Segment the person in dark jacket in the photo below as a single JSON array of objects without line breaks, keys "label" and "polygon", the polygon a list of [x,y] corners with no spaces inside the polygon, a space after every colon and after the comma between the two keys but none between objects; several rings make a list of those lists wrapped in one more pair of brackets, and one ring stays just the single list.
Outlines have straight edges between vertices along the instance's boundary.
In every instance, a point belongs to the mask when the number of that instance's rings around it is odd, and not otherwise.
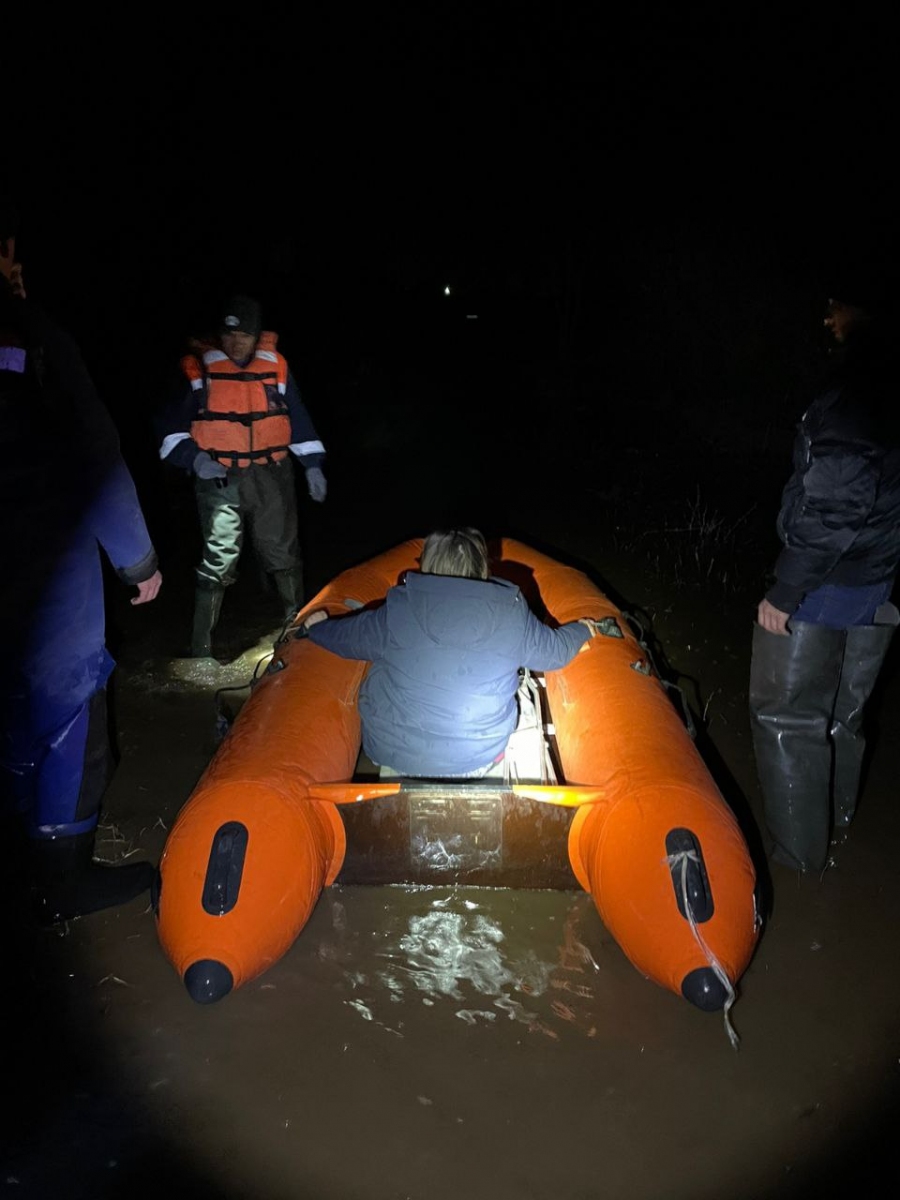
[{"label": "person in dark jacket", "polygon": [[11,202],[0,199],[0,401],[2,405],[0,495],[5,561],[1,584],[3,641],[0,657],[0,806],[6,827],[23,843],[27,864],[23,878],[40,921],[52,923],[124,903],[150,888],[156,869],[147,863],[107,866],[92,859],[101,805],[113,768],[106,699],[107,683],[115,665],[105,645],[105,610],[101,547],[121,582],[136,589],[132,604],[152,602],[162,584],[157,558],[112,420],[98,396],[74,340],[27,296],[15,254],[16,224]]},{"label": "person in dark jacket", "polygon": [[204,658],[212,654],[212,636],[217,625],[226,588],[235,582],[245,534],[249,536],[263,569],[270,574],[288,620],[303,604],[303,582],[293,458],[303,467],[309,495],[316,503],[325,501],[327,488],[323,469],[325,451],[284,357],[276,349],[277,335],[263,330],[261,308],[254,298],[236,294],[226,304],[215,343],[199,344],[181,362],[184,379],[181,398],[160,416],[160,456],[164,462],[192,473],[204,548],[197,569],[191,655]]},{"label": "person in dark jacket", "polygon": [[312,641],[342,657],[372,662],[358,698],[364,751],[373,762],[406,776],[436,778],[481,777],[501,758],[518,719],[516,697],[519,667],[546,672],[564,667],[596,631],[595,623],[587,618],[552,628],[535,617],[517,585],[490,576],[487,545],[479,530],[467,529],[433,532],[425,539],[418,572],[408,572],[403,583],[389,590],[384,605],[325,622],[326,612],[313,612],[304,623]]},{"label": "person in dark jacket", "polygon": [[796,870],[821,872],[827,864],[831,838],[839,843],[855,815],[864,752],[863,715],[900,618],[891,598],[900,559],[900,414],[895,363],[886,320],[876,300],[848,286],[831,299],[825,323],[837,344],[835,368],[802,417],[795,442],[792,473],[784,489],[777,527],[783,548],[774,567],[774,581],[759,604],[753,635],[750,680],[750,711],[755,755],[772,860]]}]

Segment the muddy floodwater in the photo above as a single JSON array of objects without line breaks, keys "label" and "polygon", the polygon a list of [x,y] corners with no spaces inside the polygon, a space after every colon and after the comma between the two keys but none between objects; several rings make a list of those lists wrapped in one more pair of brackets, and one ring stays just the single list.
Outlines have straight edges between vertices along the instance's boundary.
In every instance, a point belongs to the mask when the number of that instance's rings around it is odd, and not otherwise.
[{"label": "muddy floodwater", "polygon": [[[721,1013],[703,1013],[640,975],[604,928],[590,896],[582,891],[410,886],[335,886],[325,890],[299,938],[280,961],[216,1005],[196,1005],[162,953],[148,900],[40,931],[7,911],[3,996],[7,1096],[0,1194],[25,1200],[141,1200],[175,1193],[201,1200],[718,1200],[817,1196],[891,1194],[900,1180],[893,1150],[900,1092],[900,972],[898,966],[900,827],[900,681],[895,646],[873,706],[873,753],[853,834],[821,879],[764,867],[746,702],[754,593],[665,589],[640,556],[602,550],[589,521],[549,520],[518,495],[515,522],[500,511],[494,526],[580,565],[594,565],[616,594],[647,616],[698,717],[698,747],[743,826],[770,899],[770,915],[729,1017],[741,1042],[733,1049]],[[110,625],[118,662],[114,707],[121,761],[106,802],[98,851],[107,859],[159,858],[168,831],[218,743],[223,695],[236,712],[277,614],[248,569],[223,611],[219,648],[231,667],[205,667],[181,658],[190,617],[190,545],[173,522],[163,539],[165,583],[157,604],[131,610],[122,597],[111,602]],[[340,503],[340,466],[335,465],[332,510],[304,510],[311,579],[319,587],[339,570],[432,525],[432,510],[418,524],[384,519],[367,543],[355,534],[353,506]]]},{"label": "muddy floodwater", "polygon": [[[6,962],[7,1044],[20,1083],[18,1108],[8,1120],[3,1193],[23,1197],[151,1197],[174,1185],[193,1197],[364,1200],[442,1200],[462,1193],[482,1200],[588,1200],[593,1197],[742,1197],[816,1195],[836,1178],[861,1185],[896,1169],[887,1153],[898,1082],[897,868],[900,820],[896,797],[899,750],[885,737],[874,760],[854,836],[822,880],[777,875],[774,910],[731,1014],[741,1047],[732,1049],[720,1014],[704,1014],[639,975],[604,929],[589,894],[570,891],[395,886],[327,888],[296,944],[272,969],[213,1007],[194,1004],[161,952],[146,900],[34,934],[18,963]],[[117,709],[123,758],[108,801],[100,849],[108,857],[160,856],[166,833],[216,742],[213,692],[203,675],[160,662],[121,672]],[[725,698],[720,725],[742,749],[741,772],[749,770],[740,701]],[[881,725],[889,729],[900,713],[900,680],[894,677],[882,695]]]}]

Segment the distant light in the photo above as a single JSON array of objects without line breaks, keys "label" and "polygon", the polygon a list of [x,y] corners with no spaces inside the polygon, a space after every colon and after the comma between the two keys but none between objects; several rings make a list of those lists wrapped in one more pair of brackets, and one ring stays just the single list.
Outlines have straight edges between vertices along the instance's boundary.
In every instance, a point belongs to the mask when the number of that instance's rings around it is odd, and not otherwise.
[{"label": "distant light", "polygon": [[450,296],[451,292],[451,288],[449,286],[445,286],[444,291],[444,295]]},{"label": "distant light", "polygon": [[465,319],[473,320],[478,319],[478,314],[467,314]]}]

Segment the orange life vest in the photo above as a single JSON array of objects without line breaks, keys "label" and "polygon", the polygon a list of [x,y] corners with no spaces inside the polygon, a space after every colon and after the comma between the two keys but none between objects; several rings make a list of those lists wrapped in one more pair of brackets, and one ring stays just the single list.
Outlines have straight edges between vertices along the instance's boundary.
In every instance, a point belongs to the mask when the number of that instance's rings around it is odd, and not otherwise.
[{"label": "orange life vest", "polygon": [[191,426],[191,436],[199,448],[227,466],[246,467],[281,460],[289,453],[291,423],[285,398],[288,374],[287,360],[276,350],[277,334],[265,330],[259,337],[253,357],[245,366],[237,365],[218,347],[198,345],[201,355],[190,354],[181,359],[181,367],[199,398],[198,410]]}]

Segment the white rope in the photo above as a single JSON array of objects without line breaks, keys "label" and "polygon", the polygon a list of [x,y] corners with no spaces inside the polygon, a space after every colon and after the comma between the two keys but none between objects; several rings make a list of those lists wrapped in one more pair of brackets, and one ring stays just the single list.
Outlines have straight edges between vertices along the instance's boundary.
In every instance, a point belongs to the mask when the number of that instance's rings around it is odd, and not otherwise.
[{"label": "white rope", "polygon": [[713,953],[707,945],[699,931],[693,915],[687,891],[687,867],[689,861],[699,865],[700,860],[696,851],[690,850],[666,856],[665,862],[671,867],[681,866],[681,886],[685,912],[695,938],[717,977],[726,989],[727,997],[724,1007],[724,1022],[727,1035],[733,1048],[737,1050],[739,1046],[739,1038],[731,1024],[729,1014],[735,999],[735,992],[730,980]]}]

